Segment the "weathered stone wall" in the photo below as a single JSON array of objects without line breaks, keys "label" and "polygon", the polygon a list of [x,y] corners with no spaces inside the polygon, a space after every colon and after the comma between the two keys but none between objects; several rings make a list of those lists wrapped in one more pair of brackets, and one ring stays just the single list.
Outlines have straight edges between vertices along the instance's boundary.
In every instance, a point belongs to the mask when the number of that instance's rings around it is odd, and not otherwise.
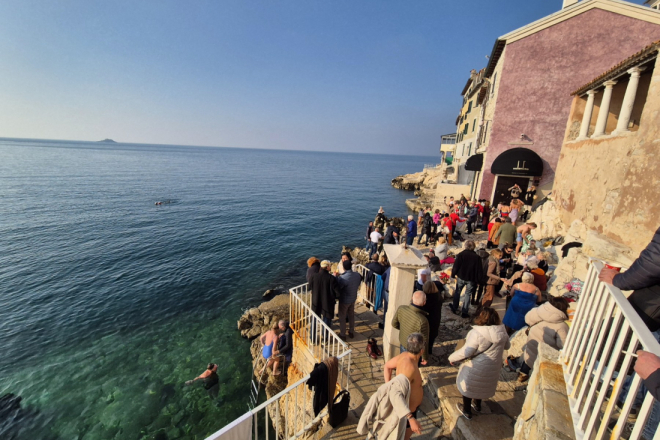
[{"label": "weathered stone wall", "polygon": [[521,413],[516,422],[513,440],[534,440],[538,439],[569,440],[575,440],[574,431],[562,368],[558,358],[560,353],[546,344],[541,343],[539,347],[539,353],[533,368],[527,389],[527,394]]},{"label": "weathered stone wall", "polygon": [[572,100],[571,92],[643,47],[660,38],[660,26],[600,9],[593,9],[507,45],[502,74],[498,76],[498,97],[492,125],[492,132],[484,165],[484,176],[479,198],[490,198],[495,178],[490,172],[491,165],[501,152],[516,146],[508,143],[520,141],[520,135],[524,133],[534,144],[525,147],[536,151],[544,161],[544,174],[540,184],[545,184],[555,179],[555,174]]},{"label": "weathered stone wall", "polygon": [[[590,229],[614,241],[631,248],[636,255],[645,248],[660,224],[660,204],[658,200],[658,189],[660,185],[660,127],[657,122],[660,118],[660,61],[656,60],[656,66],[654,70],[639,128],[636,132],[581,141],[569,141],[564,143],[558,165],[553,194],[560,212],[559,217],[567,225],[578,219]],[[569,117],[569,121],[579,116],[573,114]],[[572,111],[577,111],[577,105]]]}]

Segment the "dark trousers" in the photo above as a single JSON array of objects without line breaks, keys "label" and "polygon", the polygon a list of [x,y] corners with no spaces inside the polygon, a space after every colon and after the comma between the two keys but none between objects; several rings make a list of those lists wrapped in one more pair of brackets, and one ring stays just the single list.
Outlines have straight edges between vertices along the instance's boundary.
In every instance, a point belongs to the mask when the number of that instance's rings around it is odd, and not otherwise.
[{"label": "dark trousers", "polygon": [[529,375],[530,371],[531,371],[531,367],[530,367],[525,363],[523,361],[523,364],[520,369],[520,371],[522,374]]},{"label": "dark trousers", "polygon": [[486,287],[485,284],[479,284],[475,292],[472,296],[472,299],[475,304],[481,302],[482,297]]},{"label": "dark trousers", "polygon": [[462,314],[467,315],[469,310],[470,301],[472,294],[476,288],[476,283],[471,281],[465,281],[459,278],[457,278],[456,288],[453,295],[453,300],[452,309],[458,312],[459,302],[461,300],[461,293],[465,286],[465,293],[462,297],[463,302],[462,309]]},{"label": "dark trousers", "polygon": [[406,242],[408,246],[412,246],[414,242],[414,239],[415,237],[411,235],[407,235],[406,238]]},{"label": "dark trousers", "polygon": [[[472,409],[471,405],[473,399],[463,396],[463,402],[464,412],[467,414],[472,415]],[[482,400],[480,399],[474,399],[474,403],[476,407],[480,412],[481,410],[481,406]]]}]

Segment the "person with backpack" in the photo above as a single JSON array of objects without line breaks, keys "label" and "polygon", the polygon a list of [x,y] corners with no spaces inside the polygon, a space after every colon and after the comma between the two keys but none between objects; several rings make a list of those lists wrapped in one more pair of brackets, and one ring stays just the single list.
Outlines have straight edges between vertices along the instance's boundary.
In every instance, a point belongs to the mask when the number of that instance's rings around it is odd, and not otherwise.
[{"label": "person with backpack", "polygon": [[425,246],[428,246],[429,239],[432,235],[433,225],[433,220],[429,212],[426,212],[423,218],[422,231],[418,238],[418,245],[420,244],[423,236],[426,236]]}]

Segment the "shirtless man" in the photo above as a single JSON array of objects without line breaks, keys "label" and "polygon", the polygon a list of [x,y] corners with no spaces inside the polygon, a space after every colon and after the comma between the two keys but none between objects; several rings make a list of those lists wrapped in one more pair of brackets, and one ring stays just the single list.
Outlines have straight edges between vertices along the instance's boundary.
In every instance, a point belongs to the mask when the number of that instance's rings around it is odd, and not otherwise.
[{"label": "shirtless man", "polygon": [[526,223],[522,225],[517,228],[517,239],[516,237],[517,244],[515,254],[518,255],[523,244],[523,241],[529,244],[527,237],[531,232],[532,230],[538,228],[535,222],[529,222],[531,223]]},{"label": "shirtless man", "polygon": [[421,434],[421,424],[416,420],[417,409],[421,403],[423,398],[423,390],[421,374],[418,367],[425,345],[424,337],[419,333],[413,333],[408,337],[407,344],[407,350],[399,355],[389,360],[384,367],[384,377],[386,382],[390,381],[392,377],[392,371],[396,370],[397,374],[403,374],[408,378],[411,387],[409,405],[411,413],[406,416],[407,420],[407,425],[405,435],[405,440],[409,440],[413,433]]}]

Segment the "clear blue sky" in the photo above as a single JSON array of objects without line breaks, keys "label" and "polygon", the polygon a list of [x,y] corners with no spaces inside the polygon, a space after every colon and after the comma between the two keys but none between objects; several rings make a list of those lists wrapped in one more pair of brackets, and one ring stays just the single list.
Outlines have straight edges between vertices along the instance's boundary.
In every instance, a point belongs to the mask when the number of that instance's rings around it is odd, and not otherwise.
[{"label": "clear blue sky", "polygon": [[338,0],[263,1],[185,0],[175,1],[3,0],[0,4],[0,137],[97,140],[109,137],[121,142],[410,154],[437,154],[440,135],[454,131],[463,87],[471,69],[482,69],[497,37],[560,9],[562,0],[434,0],[430,1]]}]

